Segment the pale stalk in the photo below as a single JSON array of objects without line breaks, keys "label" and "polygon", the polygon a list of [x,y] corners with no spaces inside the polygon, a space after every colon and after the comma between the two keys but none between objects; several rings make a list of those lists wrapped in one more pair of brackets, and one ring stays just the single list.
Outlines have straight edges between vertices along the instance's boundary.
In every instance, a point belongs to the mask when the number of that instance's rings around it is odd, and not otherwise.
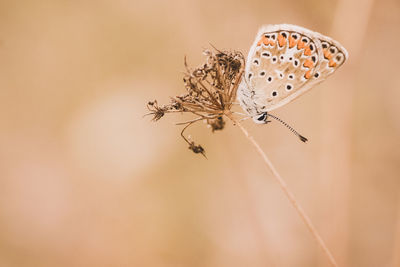
[{"label": "pale stalk", "polygon": [[286,183],[281,176],[260,146],[255,140],[248,132],[246,128],[244,128],[242,124],[234,118],[231,112],[227,112],[226,115],[228,117],[232,120],[234,124],[238,126],[250,142],[256,149],[263,159],[265,163],[272,173],[282,190],[305,224],[327,257],[332,266],[338,267],[335,259],[323,240],[310,219],[298,202],[296,200],[292,192],[288,188]]}]

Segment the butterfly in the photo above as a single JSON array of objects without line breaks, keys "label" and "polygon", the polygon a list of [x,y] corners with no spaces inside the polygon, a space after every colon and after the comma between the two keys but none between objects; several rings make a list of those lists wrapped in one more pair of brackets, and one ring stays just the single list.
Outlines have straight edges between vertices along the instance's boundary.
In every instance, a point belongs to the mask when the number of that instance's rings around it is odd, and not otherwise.
[{"label": "butterfly", "polygon": [[331,38],[299,26],[287,24],[279,24],[277,25],[266,25],[261,27],[251,48],[247,58],[244,75],[237,91],[237,96],[241,106],[253,119],[257,123],[268,123],[268,116],[279,120],[287,126],[288,125],[268,112],[289,103],[321,82],[336,71],[348,59],[348,54],[345,48],[338,42]]}]

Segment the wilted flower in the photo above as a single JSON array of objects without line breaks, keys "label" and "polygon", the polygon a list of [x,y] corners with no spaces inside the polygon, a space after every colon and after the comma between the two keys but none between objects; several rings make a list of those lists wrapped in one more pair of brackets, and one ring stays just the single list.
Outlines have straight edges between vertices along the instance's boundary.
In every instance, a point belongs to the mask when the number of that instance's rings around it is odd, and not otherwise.
[{"label": "wilted flower", "polygon": [[170,104],[159,106],[156,100],[148,102],[147,106],[153,116],[153,121],[157,121],[163,117],[166,113],[181,112],[186,112],[194,114],[197,117],[187,122],[177,123],[180,125],[185,125],[181,133],[182,138],[189,144],[189,149],[196,153],[200,153],[205,156],[205,151],[201,145],[197,145],[192,141],[189,140],[182,134],[189,126],[196,122],[204,120],[210,127],[213,132],[224,128],[225,124],[223,116],[231,113],[231,109],[233,104],[236,99],[236,93],[244,70],[245,62],[244,56],[241,52],[215,51],[206,50],[204,53],[206,57],[205,63],[199,67],[192,69],[188,67],[186,60],[184,62],[186,70],[183,79],[184,85],[186,89],[186,93],[172,98]]}]

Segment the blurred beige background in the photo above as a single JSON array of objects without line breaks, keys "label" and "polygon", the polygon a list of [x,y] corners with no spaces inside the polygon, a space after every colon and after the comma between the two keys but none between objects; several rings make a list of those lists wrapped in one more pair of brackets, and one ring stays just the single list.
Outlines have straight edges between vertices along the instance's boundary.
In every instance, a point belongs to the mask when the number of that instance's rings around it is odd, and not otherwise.
[{"label": "blurred beige background", "polygon": [[311,140],[305,145],[278,123],[261,126],[248,121],[244,124],[264,148],[318,229],[341,266],[400,266],[400,107],[399,48],[400,4],[399,0],[279,1],[154,1],[101,1],[21,1],[1,0],[0,5],[0,266],[329,266],[326,259],[256,153],[238,129],[229,123],[225,131],[213,133],[200,123],[187,131],[206,148],[208,160],[190,152],[179,135],[181,128],[172,124],[188,118],[180,115],[166,117],[157,123],[150,122],[145,105],[148,100],[169,101],[169,97],[183,92],[182,76],[184,54],[192,65],[201,64],[202,50],[211,44],[222,49],[236,49],[247,53],[259,25],[291,22],[331,36],[347,47],[351,58],[335,75],[301,98],[274,112]]}]

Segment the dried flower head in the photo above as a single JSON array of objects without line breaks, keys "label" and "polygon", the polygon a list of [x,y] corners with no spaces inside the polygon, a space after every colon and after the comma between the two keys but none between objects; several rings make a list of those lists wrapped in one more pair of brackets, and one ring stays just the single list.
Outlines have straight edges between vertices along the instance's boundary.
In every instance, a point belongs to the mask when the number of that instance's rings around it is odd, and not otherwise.
[{"label": "dried flower head", "polygon": [[220,116],[215,119],[209,119],[207,120],[207,124],[209,125],[212,130],[212,132],[220,130],[223,130],[225,126],[225,120],[224,122],[223,117]]},{"label": "dried flower head", "polygon": [[229,114],[233,104],[236,99],[236,93],[244,70],[245,62],[245,58],[241,52],[219,51],[214,52],[206,49],[203,53],[206,57],[205,63],[198,67],[193,69],[189,67],[185,58],[184,63],[186,70],[183,79],[184,85],[187,93],[173,97],[168,105],[159,106],[157,101],[150,101],[147,106],[153,116],[153,121],[157,121],[167,113],[180,112],[186,112],[194,114],[197,117],[187,122],[178,123],[178,125],[186,125],[180,134],[189,145],[189,149],[196,153],[200,153],[205,156],[204,150],[200,145],[196,145],[193,141],[188,140],[183,133],[189,126],[198,121],[204,120],[209,125],[213,132],[224,128],[225,124],[223,116]]}]

